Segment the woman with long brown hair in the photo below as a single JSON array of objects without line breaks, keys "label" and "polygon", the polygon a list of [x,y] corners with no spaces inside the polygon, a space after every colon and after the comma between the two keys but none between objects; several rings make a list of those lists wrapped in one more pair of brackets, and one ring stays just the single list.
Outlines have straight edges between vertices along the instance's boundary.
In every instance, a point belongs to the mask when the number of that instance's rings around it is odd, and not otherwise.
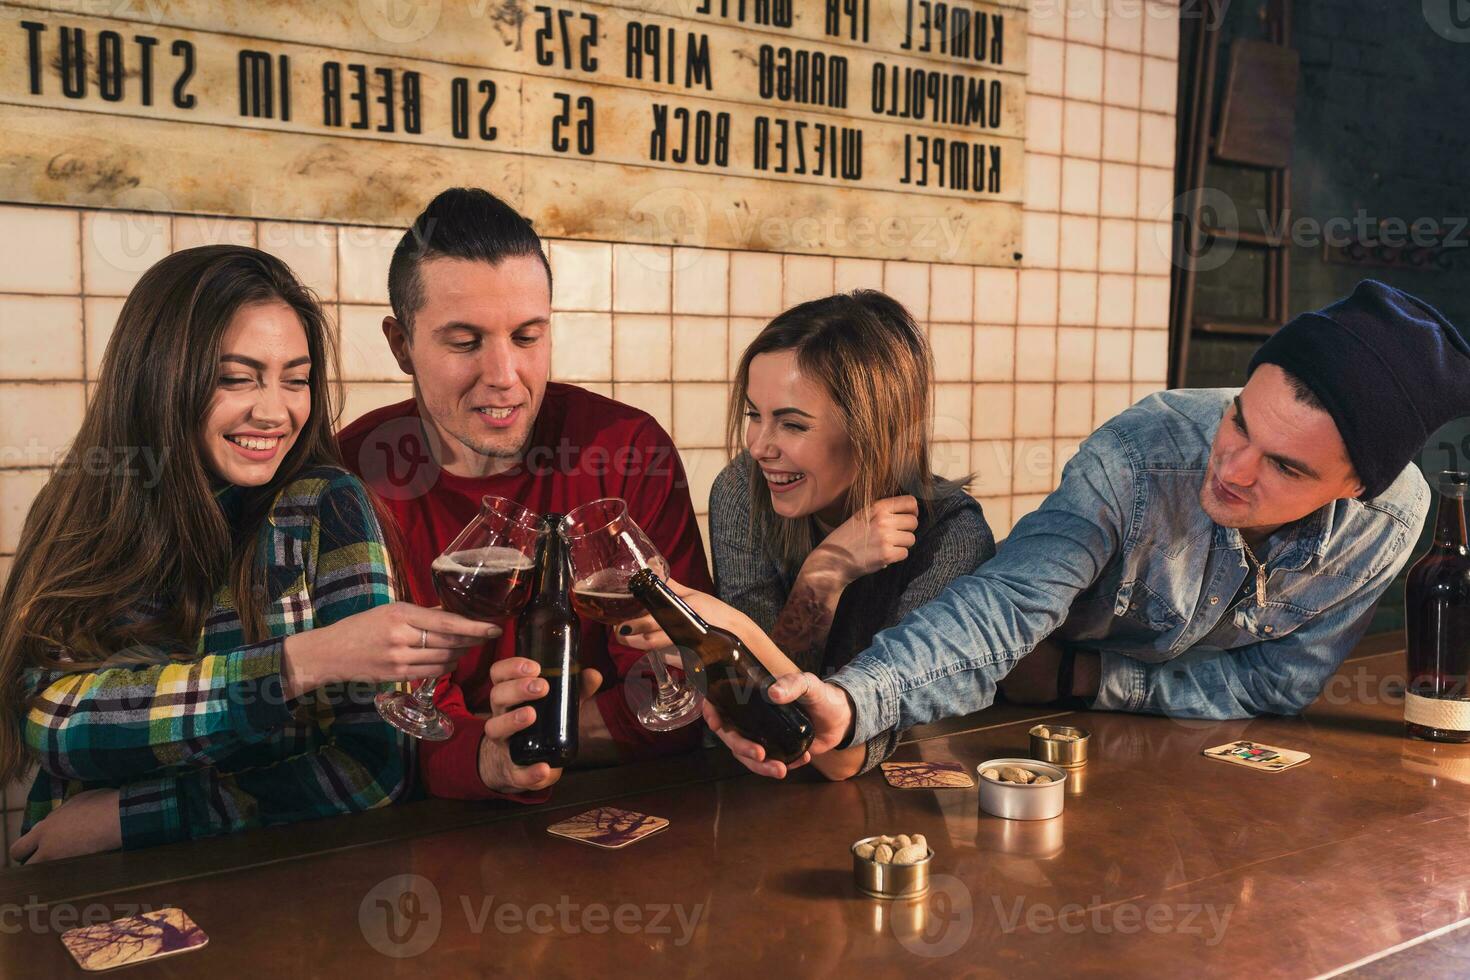
[{"label": "woman with long brown hair", "polygon": [[[715,480],[710,498],[710,533],[718,599],[682,591],[705,617],[737,632],[777,676],[795,670],[830,674],[871,644],[872,637],[938,595],[952,579],[971,572],[995,552],[993,537],[980,508],[959,482],[940,479],[931,471],[930,448],[932,357],[923,333],[903,306],[880,292],[863,290],[807,302],[781,314],[756,337],[741,357],[733,386],[727,435],[734,459]],[[874,766],[894,750],[895,740],[882,736],[873,743],[820,757],[815,765],[831,778],[843,778]],[[650,618],[626,626],[636,645],[653,646],[663,639]]]},{"label": "woman with long brown hair", "polygon": [[[336,414],[335,349],[321,306],[281,261],[251,247],[209,246],[173,253],[143,274],[121,311],[79,434],[30,510],[0,603],[0,779],[9,781],[40,762],[13,858],[34,861],[196,837],[388,804],[413,787],[414,757],[410,741],[379,719],[372,700],[378,685],[438,674],[497,629],[437,610],[393,602],[392,565],[373,501],[359,481],[342,468],[332,429]],[[130,463],[139,456],[155,462],[145,470]]]}]

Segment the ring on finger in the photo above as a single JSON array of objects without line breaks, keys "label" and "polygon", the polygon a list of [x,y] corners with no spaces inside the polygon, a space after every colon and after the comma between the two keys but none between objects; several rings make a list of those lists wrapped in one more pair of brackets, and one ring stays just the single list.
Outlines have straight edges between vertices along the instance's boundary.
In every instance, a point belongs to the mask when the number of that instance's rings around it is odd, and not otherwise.
[{"label": "ring on finger", "polygon": [[421,628],[421,639],[420,648],[426,648],[427,646],[428,634],[427,629]]}]

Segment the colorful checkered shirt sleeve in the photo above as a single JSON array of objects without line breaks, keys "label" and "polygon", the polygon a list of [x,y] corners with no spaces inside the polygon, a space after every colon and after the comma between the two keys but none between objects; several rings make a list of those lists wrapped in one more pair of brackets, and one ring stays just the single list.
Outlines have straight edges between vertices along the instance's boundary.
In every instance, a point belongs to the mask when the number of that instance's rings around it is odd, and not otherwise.
[{"label": "colorful checkered shirt sleeve", "polygon": [[72,780],[114,782],[147,775],[172,766],[208,766],[235,749],[267,735],[294,717],[281,695],[280,676],[283,639],[276,638],[188,663],[152,666],[137,665],[66,674],[28,670],[28,689],[40,691],[30,704],[25,728],[26,740],[48,774]]},{"label": "colorful checkered shirt sleeve", "polygon": [[380,720],[372,701],[379,688],[362,682],[329,685],[285,703],[280,696],[280,671],[285,635],[330,624],[394,599],[382,533],[361,483],[344,472],[328,470],[295,481],[278,496],[257,544],[276,599],[266,608],[271,640],[241,647],[242,627],[230,601],[220,601],[203,630],[200,660],[186,664],[107,669],[50,679],[27,715],[27,738],[53,785],[50,793],[32,794],[26,822],[32,824],[69,796],[96,783],[119,787],[123,843],[130,848],[378,807],[405,795],[414,783],[412,741]]}]

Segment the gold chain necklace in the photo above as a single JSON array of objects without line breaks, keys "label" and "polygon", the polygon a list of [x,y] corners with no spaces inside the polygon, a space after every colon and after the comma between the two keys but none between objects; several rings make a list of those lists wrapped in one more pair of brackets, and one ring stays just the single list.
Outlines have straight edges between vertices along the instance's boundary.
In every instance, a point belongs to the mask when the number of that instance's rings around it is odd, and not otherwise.
[{"label": "gold chain necklace", "polygon": [[1255,584],[1255,598],[1258,606],[1264,606],[1266,599],[1266,585],[1267,577],[1264,564],[1257,559],[1248,543],[1242,534],[1242,542],[1245,554],[1250,562],[1254,567],[1256,579]]}]

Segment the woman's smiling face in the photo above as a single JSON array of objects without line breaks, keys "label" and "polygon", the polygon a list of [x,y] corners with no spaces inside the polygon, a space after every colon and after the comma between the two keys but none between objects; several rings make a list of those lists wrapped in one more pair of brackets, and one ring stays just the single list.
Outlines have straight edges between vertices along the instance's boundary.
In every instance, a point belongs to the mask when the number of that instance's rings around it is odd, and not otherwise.
[{"label": "woman's smiling face", "polygon": [[816,515],[831,526],[845,520],[848,493],[857,475],[852,449],[839,409],[822,386],[802,374],[795,351],[777,351],[758,355],[751,360],[746,395],[745,444],[763,473],[774,512],[787,519]]},{"label": "woman's smiling face", "polygon": [[235,313],[222,338],[215,394],[203,423],[201,436],[204,461],[214,477],[236,486],[261,486],[270,482],[311,415],[311,362],[305,329],[296,313],[284,302],[274,300],[245,305]]}]

